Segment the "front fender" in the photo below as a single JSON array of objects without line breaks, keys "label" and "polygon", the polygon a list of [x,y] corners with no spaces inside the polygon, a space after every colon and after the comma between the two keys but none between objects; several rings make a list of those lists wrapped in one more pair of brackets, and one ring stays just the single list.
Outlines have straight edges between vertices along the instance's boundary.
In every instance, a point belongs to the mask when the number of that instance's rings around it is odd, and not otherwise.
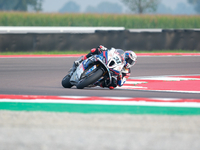
[{"label": "front fender", "polygon": [[111,84],[112,80],[111,72],[110,71],[106,64],[105,64],[103,60],[104,60],[103,57],[102,57],[98,55],[93,55],[93,56],[87,59],[82,62],[84,69],[85,69],[92,64],[96,64],[100,63],[102,67],[102,69],[103,69],[105,73],[106,71],[109,77],[109,84],[107,85]]},{"label": "front fender", "polygon": [[102,65],[102,66],[105,72],[107,71],[109,78],[109,84],[107,85],[111,84],[112,78],[110,71],[106,64],[99,58],[98,57],[96,58],[98,62],[99,61]]}]

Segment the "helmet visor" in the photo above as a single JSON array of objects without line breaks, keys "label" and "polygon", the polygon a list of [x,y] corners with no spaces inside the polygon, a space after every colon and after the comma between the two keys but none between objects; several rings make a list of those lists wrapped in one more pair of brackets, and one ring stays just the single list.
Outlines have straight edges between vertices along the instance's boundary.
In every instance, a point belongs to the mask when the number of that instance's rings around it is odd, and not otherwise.
[{"label": "helmet visor", "polygon": [[129,58],[127,61],[127,63],[131,65],[131,66],[134,65],[135,61]]}]

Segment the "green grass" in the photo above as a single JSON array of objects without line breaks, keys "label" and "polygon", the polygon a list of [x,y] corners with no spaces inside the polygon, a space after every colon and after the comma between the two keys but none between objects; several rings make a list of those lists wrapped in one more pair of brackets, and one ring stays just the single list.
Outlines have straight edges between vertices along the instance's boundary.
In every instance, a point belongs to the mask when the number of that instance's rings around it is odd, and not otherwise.
[{"label": "green grass", "polygon": [[18,51],[20,52],[0,52],[0,55],[42,55],[49,54],[47,55],[55,54],[59,54],[57,55],[62,54],[85,54],[89,52],[90,51],[38,51],[30,52],[26,52],[20,51],[22,52]]},{"label": "green grass", "polygon": [[[46,54],[51,55],[55,54],[53,55],[58,54],[85,54],[89,53],[89,49],[88,51],[42,51],[26,52],[0,52],[0,55],[44,55]],[[154,50],[150,51],[133,51],[136,53],[200,53],[200,51],[194,50]]]}]

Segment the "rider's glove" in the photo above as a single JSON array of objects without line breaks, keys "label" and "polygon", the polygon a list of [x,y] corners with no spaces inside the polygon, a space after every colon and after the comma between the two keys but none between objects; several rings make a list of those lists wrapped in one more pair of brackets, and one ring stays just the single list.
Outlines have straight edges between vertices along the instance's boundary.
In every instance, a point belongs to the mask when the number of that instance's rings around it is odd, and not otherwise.
[{"label": "rider's glove", "polygon": [[85,56],[82,56],[78,58],[74,63],[76,66],[79,66],[81,62],[85,59]]},{"label": "rider's glove", "polygon": [[101,45],[97,47],[98,51],[103,52],[101,51],[106,51],[107,49],[107,48]]},{"label": "rider's glove", "polygon": [[127,80],[130,76],[130,73],[125,73],[124,76]]}]

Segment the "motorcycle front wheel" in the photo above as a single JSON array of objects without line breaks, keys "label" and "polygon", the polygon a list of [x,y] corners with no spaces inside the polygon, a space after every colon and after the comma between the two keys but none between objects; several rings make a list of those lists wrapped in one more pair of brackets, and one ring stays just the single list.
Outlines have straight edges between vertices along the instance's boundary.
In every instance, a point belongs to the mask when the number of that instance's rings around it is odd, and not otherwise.
[{"label": "motorcycle front wheel", "polygon": [[71,88],[73,85],[69,82],[71,77],[68,75],[67,75],[63,78],[62,82],[62,86],[65,88]]},{"label": "motorcycle front wheel", "polygon": [[103,75],[103,71],[101,69],[97,69],[99,70],[96,70],[93,74],[88,77],[87,77],[77,84],[76,87],[79,89],[83,89],[83,88],[88,86],[89,85],[94,83]]}]

